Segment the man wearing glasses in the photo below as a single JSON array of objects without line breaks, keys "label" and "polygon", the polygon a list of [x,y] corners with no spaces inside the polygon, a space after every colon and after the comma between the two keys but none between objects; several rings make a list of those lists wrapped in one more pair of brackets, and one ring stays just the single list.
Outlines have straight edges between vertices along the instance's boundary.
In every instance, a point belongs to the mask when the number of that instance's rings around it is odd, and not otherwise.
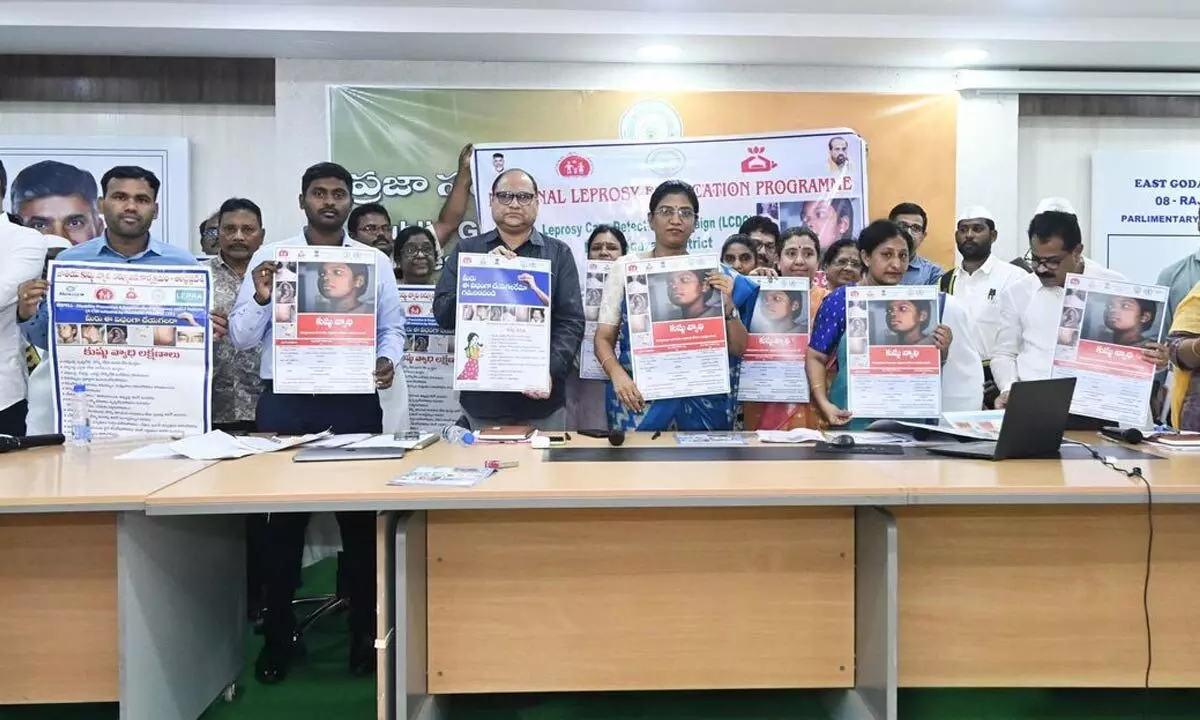
[{"label": "man wearing glasses", "polygon": [[1066,276],[1072,273],[1124,282],[1122,275],[1084,257],[1081,230],[1075,214],[1058,209],[1040,211],[1031,221],[1028,231],[1030,249],[1025,257],[1034,272],[1010,284],[1000,295],[1000,324],[991,362],[991,369],[1000,394],[996,401],[996,408],[1004,408],[1008,392],[1014,382],[1049,378],[1056,344]]},{"label": "man wearing glasses", "polygon": [[936,285],[944,272],[942,267],[918,254],[920,248],[927,236],[928,228],[928,219],[926,211],[918,204],[908,202],[895,206],[889,214],[889,219],[910,235],[913,241],[913,251],[908,268],[900,282],[901,285]]},{"label": "man wearing glasses", "polygon": [[550,259],[553,284],[551,289],[550,394],[461,391],[460,400],[468,422],[473,429],[495,425],[530,425],[543,430],[565,430],[565,389],[567,373],[572,370],[584,333],[584,317],[578,271],[572,252],[565,242],[539,233],[534,226],[538,210],[537,182],[528,172],[514,168],[502,172],[493,183],[490,195],[490,208],[496,229],[475,237],[461,239],[446,260],[435,289],[433,312],[440,326],[449,330],[455,329],[457,314],[457,279],[460,253],[489,253],[512,257]]},{"label": "man wearing glasses", "polygon": [[391,220],[386,208],[377,203],[369,203],[357,207],[350,213],[347,223],[347,233],[355,240],[363,244],[374,247],[384,253],[389,259],[393,259],[393,230]]}]

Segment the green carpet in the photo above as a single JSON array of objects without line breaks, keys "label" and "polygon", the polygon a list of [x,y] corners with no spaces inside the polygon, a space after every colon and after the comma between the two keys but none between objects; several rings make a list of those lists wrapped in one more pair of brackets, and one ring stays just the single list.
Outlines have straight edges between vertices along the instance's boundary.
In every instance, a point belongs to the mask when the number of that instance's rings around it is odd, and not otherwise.
[{"label": "green carpet", "polygon": [[[759,692],[686,692],[479,696],[457,696],[444,699],[449,720],[827,720],[818,693],[794,691],[763,691]],[[1056,690],[916,690],[900,692],[900,720],[1194,720],[1200,717],[1200,691]],[[270,687],[258,685],[252,678],[252,665],[261,641],[248,634],[246,670],[239,682],[242,694],[232,704],[219,700],[202,716],[206,720],[371,720],[376,717],[374,680],[350,678],[346,669],[347,643],[343,617],[332,617],[315,627],[307,636],[308,655],[295,666],[286,684]],[[0,720],[118,720],[118,711],[114,705],[0,707]],[[334,562],[329,560],[306,571],[304,594],[326,592],[333,586]]]}]

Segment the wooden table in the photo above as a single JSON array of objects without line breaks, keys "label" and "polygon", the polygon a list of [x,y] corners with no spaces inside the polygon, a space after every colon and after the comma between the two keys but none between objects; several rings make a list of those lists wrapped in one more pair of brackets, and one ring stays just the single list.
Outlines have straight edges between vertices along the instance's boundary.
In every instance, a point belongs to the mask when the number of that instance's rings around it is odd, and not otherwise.
[{"label": "wooden table", "polygon": [[[437,446],[402,460],[293,465],[285,453],[222,463],[151,494],[146,503],[149,514],[381,510],[381,638],[389,639],[381,667],[381,717],[434,717],[441,693],[700,688],[829,688],[838,718],[894,718],[897,686],[1141,686],[1145,660],[1141,597],[1146,545],[1146,488],[1091,460],[988,462],[950,459],[697,462],[550,462],[527,446]],[[1156,655],[1155,686],[1200,684],[1200,663],[1187,657],[1200,629],[1185,609],[1200,587],[1192,558],[1200,557],[1199,461],[1187,456],[1139,462],[1156,491],[1156,542],[1151,589]],[[417,465],[478,465],[487,458],[520,462],[471,489],[388,487],[386,481]],[[630,435],[625,447],[674,445],[673,439]],[[603,442],[576,438],[572,446],[603,446]]]},{"label": "wooden table", "polygon": [[144,513],[146,495],[205,469],[207,463],[180,461],[118,461],[113,458],[140,443],[98,443],[89,449],[43,448],[4,455],[0,463],[0,655],[0,704],[119,702],[121,719],[195,719],[236,677],[242,663],[241,632],[245,616],[237,602],[244,594],[240,536],[229,518],[148,518]]}]

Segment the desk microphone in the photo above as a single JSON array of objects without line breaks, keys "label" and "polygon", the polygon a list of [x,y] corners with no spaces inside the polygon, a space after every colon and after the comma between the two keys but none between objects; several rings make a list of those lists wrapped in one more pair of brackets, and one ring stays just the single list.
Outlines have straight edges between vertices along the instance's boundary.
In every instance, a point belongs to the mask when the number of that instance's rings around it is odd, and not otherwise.
[{"label": "desk microphone", "polygon": [[0,435],[0,454],[18,450],[39,447],[62,445],[66,438],[61,434],[45,434],[41,435],[18,436]]},{"label": "desk microphone", "polygon": [[608,442],[614,447],[623,445],[625,438],[625,432],[621,430],[615,430],[608,433]]},{"label": "desk microphone", "polygon": [[1142,443],[1145,439],[1143,433],[1137,428],[1132,427],[1123,429],[1116,427],[1109,426],[1103,427],[1099,430],[1100,434],[1108,438],[1116,441],[1134,445]]}]

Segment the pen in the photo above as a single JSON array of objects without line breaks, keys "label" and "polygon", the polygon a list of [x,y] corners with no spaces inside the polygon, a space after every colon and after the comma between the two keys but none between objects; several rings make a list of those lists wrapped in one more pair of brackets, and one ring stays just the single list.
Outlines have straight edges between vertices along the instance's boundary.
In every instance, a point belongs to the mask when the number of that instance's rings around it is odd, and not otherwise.
[{"label": "pen", "polygon": [[661,435],[661,431],[655,431],[650,439],[654,440],[658,439]]},{"label": "pen", "polygon": [[495,470],[500,469],[507,469],[514,468],[519,466],[519,461],[513,461],[487,460],[484,464],[486,468]]}]

